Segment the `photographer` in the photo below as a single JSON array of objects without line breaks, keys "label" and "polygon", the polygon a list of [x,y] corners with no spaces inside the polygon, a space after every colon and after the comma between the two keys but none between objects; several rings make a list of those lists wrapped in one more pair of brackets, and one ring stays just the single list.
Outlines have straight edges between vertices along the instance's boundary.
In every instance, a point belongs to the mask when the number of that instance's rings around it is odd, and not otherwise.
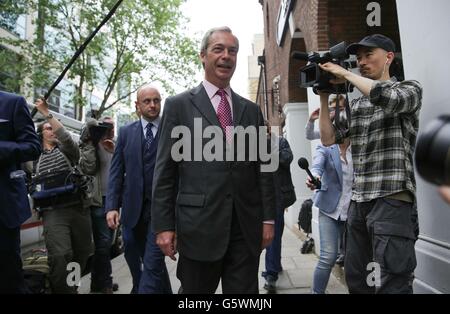
[{"label": "photographer", "polygon": [[114,123],[111,117],[105,117],[99,122],[94,119],[88,120],[82,132],[80,140],[80,168],[84,174],[94,176],[94,182],[93,195],[90,206],[91,212],[92,229],[95,248],[92,264],[91,275],[91,292],[98,292],[108,294],[112,294],[114,290],[118,289],[117,284],[113,285],[112,277],[111,254],[111,247],[114,231],[108,227],[104,207],[110,168],[112,156],[114,151]]},{"label": "photographer", "polygon": [[[76,293],[76,286],[68,286],[67,280],[68,276],[67,265],[72,262],[77,262],[82,272],[91,252],[91,223],[88,209],[83,207],[84,195],[80,193],[72,194],[50,199],[51,206],[44,206],[39,208],[40,213],[43,220],[45,243],[48,251],[49,271],[49,277],[52,293]],[[33,169],[34,175],[48,175],[73,171],[73,165],[78,163],[80,153],[77,145],[59,121],[52,116],[49,112],[47,103],[42,99],[37,99],[36,105],[37,110],[45,117],[46,121],[38,126],[37,131],[41,141],[43,151]],[[64,184],[69,180],[63,177]],[[52,180],[57,181],[56,176]]]},{"label": "photographer", "polygon": [[[336,84],[348,81],[361,91],[364,95],[352,101],[350,129],[346,131],[334,127],[329,117],[328,102],[328,94],[321,93],[321,106],[319,122],[322,143],[327,146],[337,143],[342,143],[345,137],[350,137],[352,145],[352,154],[354,165],[354,179],[351,204],[349,209],[346,233],[346,247],[345,274],[350,293],[412,293],[411,275],[416,266],[414,244],[417,237],[415,221],[416,213],[415,191],[416,187],[413,164],[413,155],[418,128],[418,117],[421,106],[422,86],[416,81],[397,82],[395,78],[389,78],[389,69],[395,57],[395,45],[392,40],[383,35],[375,34],[366,37],[359,42],[347,47],[347,53],[356,55],[361,76],[346,70],[338,65],[328,62],[320,66],[322,70],[332,73],[336,78],[332,83]],[[375,267],[380,269],[379,276],[373,271]]]}]

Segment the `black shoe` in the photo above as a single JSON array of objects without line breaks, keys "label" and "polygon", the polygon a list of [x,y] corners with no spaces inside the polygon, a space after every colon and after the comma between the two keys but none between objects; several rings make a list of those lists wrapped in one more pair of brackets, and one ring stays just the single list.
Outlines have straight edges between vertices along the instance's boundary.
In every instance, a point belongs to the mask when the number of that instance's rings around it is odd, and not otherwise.
[{"label": "black shoe", "polygon": [[269,276],[267,276],[266,279],[266,281],[264,285],[264,290],[265,288],[268,292],[269,293],[276,293],[276,280]]},{"label": "black shoe", "polygon": [[113,282],[112,287],[97,288],[96,286],[91,286],[90,291],[92,293],[102,293],[109,294],[113,292],[118,291],[119,287],[120,286],[116,283],[114,283]]},{"label": "black shoe", "polygon": [[337,265],[341,267],[345,266],[344,265],[344,258],[345,256],[341,254],[340,254],[337,259],[335,263]]}]

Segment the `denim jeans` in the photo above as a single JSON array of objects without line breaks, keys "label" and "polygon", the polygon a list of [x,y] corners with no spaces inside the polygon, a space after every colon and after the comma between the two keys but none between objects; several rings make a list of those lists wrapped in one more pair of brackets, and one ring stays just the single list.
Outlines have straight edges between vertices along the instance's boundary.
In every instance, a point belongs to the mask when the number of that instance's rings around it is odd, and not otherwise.
[{"label": "denim jeans", "polygon": [[265,263],[266,271],[262,275],[266,280],[269,275],[271,280],[278,280],[278,273],[282,271],[281,259],[282,237],[284,229],[284,209],[277,209],[275,221],[274,232],[274,238],[271,245],[266,248]]},{"label": "denim jeans", "polygon": [[106,219],[106,214],[103,207],[91,207],[91,213],[92,227],[95,249],[92,263],[91,276],[91,289],[98,290],[105,288],[112,288],[112,277],[111,254],[110,256],[113,235],[114,231],[108,227]]},{"label": "denim jeans", "polygon": [[332,269],[336,261],[339,250],[339,242],[344,230],[345,222],[333,219],[319,211],[319,222],[320,244],[320,254],[319,261],[315,269],[313,279],[313,293],[318,294],[324,294],[327,286]]}]

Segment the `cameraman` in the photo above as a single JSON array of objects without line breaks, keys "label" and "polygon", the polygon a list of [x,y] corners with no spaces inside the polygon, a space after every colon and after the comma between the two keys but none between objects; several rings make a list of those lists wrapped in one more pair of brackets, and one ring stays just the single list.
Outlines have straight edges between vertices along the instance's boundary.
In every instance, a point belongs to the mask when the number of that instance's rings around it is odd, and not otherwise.
[{"label": "cameraman", "polygon": [[[346,233],[346,245],[345,274],[350,293],[412,293],[412,274],[416,266],[414,244],[417,237],[415,183],[413,163],[413,155],[418,127],[418,119],[422,97],[422,86],[416,81],[407,81],[399,82],[389,76],[389,69],[395,57],[395,45],[392,40],[383,35],[375,34],[366,37],[359,42],[347,47],[347,53],[356,55],[361,76],[346,70],[338,65],[331,63],[320,65],[321,69],[332,73],[337,79],[330,81],[335,84],[348,81],[358,88],[364,95],[352,101],[350,129],[346,131],[334,127],[330,120],[327,100],[330,95],[322,93],[319,123],[322,143],[327,146],[337,143],[342,143],[345,137],[350,137],[352,145],[352,154],[354,165],[354,180],[352,192],[352,201],[349,209]],[[374,268],[380,271],[377,277],[377,271],[373,272]]]},{"label": "cameraman", "polygon": [[[108,227],[104,207],[108,181],[109,177],[109,170],[114,150],[114,121],[109,117],[104,117],[99,124],[95,119],[88,120],[83,130],[80,140],[80,168],[83,173],[94,177],[94,184],[93,193],[90,206],[91,214],[92,227],[95,249],[92,265],[91,274],[91,292],[98,292],[108,294],[112,294],[118,287],[116,283],[113,287],[112,275],[111,254],[111,248],[114,231]],[[100,138],[95,138],[95,128],[103,128],[103,132],[99,133]]]},{"label": "cameraman", "polygon": [[[77,293],[76,286],[68,286],[67,280],[68,274],[67,265],[72,262],[77,262],[82,272],[91,252],[91,224],[89,211],[83,207],[83,195],[77,201],[66,203],[61,202],[49,207],[39,209],[43,220],[45,243],[48,251],[49,277],[52,293],[62,294],[71,293]],[[34,173],[49,173],[73,169],[73,165],[78,163],[80,153],[77,145],[63,126],[49,111],[47,103],[42,99],[38,99],[35,104],[38,111],[45,117],[46,121],[38,126],[37,131],[41,141],[43,151],[35,166]]]}]

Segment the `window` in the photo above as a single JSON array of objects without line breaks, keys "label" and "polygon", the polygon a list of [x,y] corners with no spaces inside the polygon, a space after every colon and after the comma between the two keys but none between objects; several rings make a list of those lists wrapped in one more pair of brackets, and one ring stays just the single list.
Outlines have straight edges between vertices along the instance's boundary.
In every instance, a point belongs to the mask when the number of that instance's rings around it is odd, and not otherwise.
[{"label": "window", "polygon": [[8,13],[4,12],[0,13],[0,27],[1,27],[7,30],[13,34],[23,39],[25,39],[26,33],[26,15],[22,14],[18,15],[20,14]]},{"label": "window", "polygon": [[273,80],[272,95],[272,116],[276,115],[275,114],[275,112],[279,113],[280,107],[281,109],[280,92],[280,88],[279,83],[280,77],[278,76]]}]

